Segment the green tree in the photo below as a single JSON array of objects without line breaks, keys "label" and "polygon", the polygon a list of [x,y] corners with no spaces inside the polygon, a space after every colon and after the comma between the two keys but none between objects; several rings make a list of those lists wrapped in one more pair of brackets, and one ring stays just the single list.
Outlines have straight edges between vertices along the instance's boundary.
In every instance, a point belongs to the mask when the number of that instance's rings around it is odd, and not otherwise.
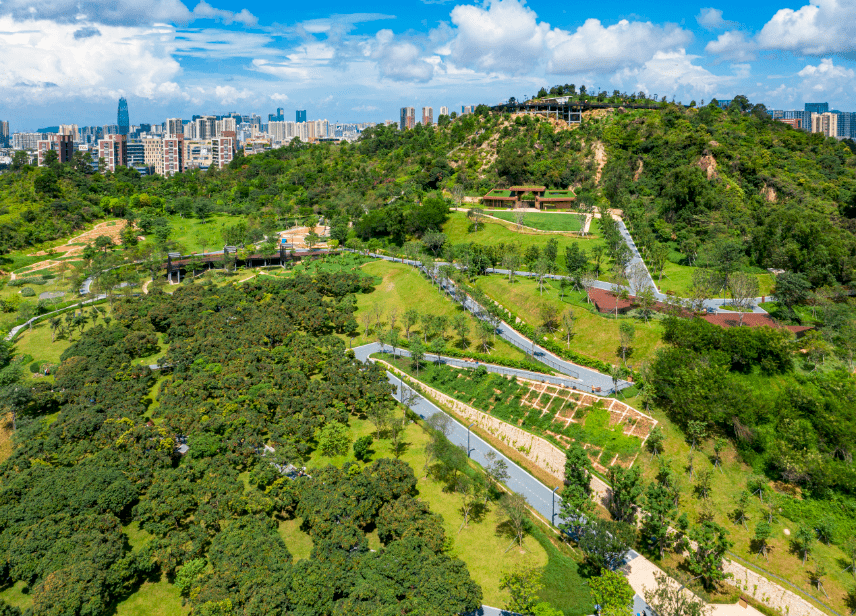
[{"label": "green tree", "polygon": [[350,436],[346,425],[337,421],[333,421],[316,431],[316,439],[318,443],[319,450],[325,455],[331,457],[346,454],[350,448],[351,442]]},{"label": "green tree", "polygon": [[633,598],[635,593],[623,574],[607,569],[602,569],[599,576],[591,578],[589,582],[593,600],[600,606],[600,613],[604,616],[626,616],[633,613]]},{"label": "green tree", "polygon": [[207,561],[203,558],[190,560],[179,568],[176,574],[174,583],[181,596],[186,597],[189,595],[193,587],[203,572],[207,565]]},{"label": "green tree", "polygon": [[728,532],[722,527],[711,521],[706,521],[691,530],[690,537],[696,544],[695,548],[691,550],[689,559],[685,562],[692,575],[700,579],[705,589],[709,591],[714,589],[718,583],[730,577],[723,569],[723,561],[725,554],[734,544],[728,539]]},{"label": "green tree", "polygon": [[374,441],[373,437],[371,435],[367,435],[356,439],[353,445],[354,454],[356,459],[365,462],[370,458],[372,452],[371,447]]},{"label": "green tree", "polygon": [[566,459],[564,473],[564,487],[561,493],[560,513],[562,521],[558,526],[567,532],[576,532],[584,523],[585,518],[594,511],[594,503],[592,499],[591,476],[593,471],[590,459],[583,448],[578,442],[573,441],[566,451]]},{"label": "green tree", "polygon": [[663,450],[665,439],[665,434],[659,424],[650,431],[646,443],[647,450],[652,453],[652,458],[659,455]]},{"label": "green tree", "polygon": [[410,342],[409,349],[412,359],[416,367],[418,377],[421,362],[424,360],[425,354],[425,346],[419,338],[415,338]]},{"label": "green tree", "polygon": [[762,520],[756,524],[754,536],[753,538],[754,544],[753,550],[757,550],[757,553],[763,555],[767,561],[768,559],[769,544],[768,541],[772,535],[772,527],[769,522]]},{"label": "green tree", "polygon": [[500,508],[504,518],[513,532],[516,543],[522,547],[524,537],[530,525],[529,519],[527,513],[527,502],[525,496],[516,492],[512,492],[503,495],[500,501]]},{"label": "green tree", "polygon": [[661,561],[665,555],[665,551],[669,545],[670,531],[670,522],[674,517],[677,511],[673,491],[669,486],[659,482],[652,482],[645,491],[645,510],[643,516],[643,532],[646,537],[650,537],[659,552]]},{"label": "green tree", "polygon": [[580,531],[578,545],[586,554],[586,559],[593,571],[599,571],[605,569],[613,569],[620,565],[624,555],[635,543],[636,530],[634,526],[621,522],[605,520],[593,517],[589,521]]},{"label": "green tree", "polygon": [[811,283],[803,274],[795,272],[785,272],[776,276],[775,286],[772,292],[778,302],[779,302],[792,314],[794,314],[793,307],[803,302],[808,298],[811,291]]},{"label": "green tree", "polygon": [[644,596],[646,602],[656,614],[667,616],[709,616],[711,612],[710,606],[693,594],[684,590],[683,586],[678,586],[666,575],[662,573],[654,573],[655,583],[653,588],[645,587]]},{"label": "green tree", "polygon": [[802,556],[803,565],[805,565],[806,561],[813,549],[813,544],[815,540],[815,533],[809,526],[801,525],[795,534],[794,543],[797,550]]},{"label": "green tree", "polygon": [[543,587],[542,576],[542,571],[538,568],[518,566],[511,571],[503,573],[500,579],[500,589],[509,591],[510,598],[505,607],[509,611],[521,614],[531,614],[537,604],[540,592]]},{"label": "green tree", "polygon": [[609,500],[609,509],[615,520],[631,524],[635,524],[635,507],[643,488],[641,480],[641,471],[637,465],[627,470],[617,464],[609,468],[608,478],[612,488]]},{"label": "green tree", "polygon": [[622,361],[626,367],[626,359],[628,352],[631,352],[633,342],[635,335],[635,327],[632,322],[628,320],[621,321],[619,328],[620,350],[622,357]]}]

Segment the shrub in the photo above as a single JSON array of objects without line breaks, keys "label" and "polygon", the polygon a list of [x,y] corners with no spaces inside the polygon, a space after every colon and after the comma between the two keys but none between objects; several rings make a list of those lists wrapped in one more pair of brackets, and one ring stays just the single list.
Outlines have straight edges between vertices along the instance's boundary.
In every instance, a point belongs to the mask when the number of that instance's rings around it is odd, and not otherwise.
[{"label": "shrub", "polygon": [[33,297],[36,295],[35,290],[29,287],[24,287],[21,291],[21,295],[24,297]]}]

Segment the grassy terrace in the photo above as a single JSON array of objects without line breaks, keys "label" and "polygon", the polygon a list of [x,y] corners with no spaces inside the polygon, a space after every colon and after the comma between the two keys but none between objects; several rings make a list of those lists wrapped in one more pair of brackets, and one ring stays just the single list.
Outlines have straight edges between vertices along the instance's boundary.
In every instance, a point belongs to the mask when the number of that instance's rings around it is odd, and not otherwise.
[{"label": "grassy terrace", "polygon": [[[679,514],[686,513],[691,522],[695,522],[702,510],[707,509],[712,513],[715,521],[727,529],[734,544],[731,551],[747,561],[791,582],[804,592],[830,605],[841,614],[849,614],[853,606],[848,604],[847,593],[854,589],[854,576],[841,570],[846,566],[842,547],[814,541],[810,558],[804,567],[800,555],[794,551],[792,540],[801,523],[811,526],[813,520],[826,519],[838,525],[837,539],[841,544],[854,530],[854,521],[841,501],[820,511],[814,509],[814,502],[803,498],[798,489],[791,495],[775,492],[771,483],[764,503],[755,495],[749,501],[746,526],[736,523],[733,516],[739,495],[746,489],[748,479],[755,471],[742,461],[739,453],[730,445],[723,451],[721,471],[713,466],[713,446],[710,440],[697,448],[693,459],[695,476],[704,471],[712,472],[712,491],[706,502],[693,492],[694,481],[686,471],[690,446],[682,432],[664,413],[652,408],[651,413],[666,434],[665,449],[661,457],[675,472],[680,490]],[[771,495],[775,495],[778,505],[774,519],[769,560],[759,557],[752,545],[756,524],[767,517],[766,503]],[[656,480],[660,463],[645,452],[637,458],[646,483]],[[828,599],[811,584],[809,574],[820,563],[828,571],[823,581]],[[782,384],[754,373],[747,376],[747,381],[777,388]],[[663,563],[659,563],[659,554],[646,554],[663,567],[678,569],[679,559],[668,555]],[[644,403],[637,398],[626,401],[644,409]],[[742,591],[751,598],[755,592],[750,586]],[[730,584],[739,585],[742,580],[729,580]]]},{"label": "grassy terrace", "polygon": [[484,196],[493,197],[511,197],[511,190],[504,190],[494,189],[489,192]]},{"label": "grassy terrace", "polygon": [[[578,232],[581,228],[579,219],[576,215],[559,213],[544,213],[526,212],[523,218],[522,225],[533,228],[546,231],[573,232]],[[517,223],[514,211],[504,210],[498,211],[490,210],[485,213],[512,223]]]},{"label": "grassy terrace", "polygon": [[[471,231],[471,222],[463,212],[452,212],[443,229],[450,243],[455,244],[472,243],[484,245],[517,244],[522,252],[530,245],[536,245],[543,249],[551,236],[519,232],[507,227],[502,223],[486,220],[484,225],[477,231]],[[600,229],[599,221],[595,219],[591,223],[590,234],[585,237],[555,236],[559,243],[558,252],[560,256],[558,265],[560,273],[564,271],[564,255],[566,247],[576,243],[589,252],[595,246],[605,244],[599,235]],[[561,216],[574,217],[561,214],[555,214]]]},{"label": "grassy terrace", "polygon": [[[478,351],[476,334],[477,320],[460,306],[452,302],[442,294],[413,267],[401,264],[377,260],[373,260],[361,266],[362,271],[374,277],[378,282],[374,292],[357,296],[357,306],[358,336],[353,338],[353,346],[377,341],[375,320],[371,322],[368,336],[364,335],[365,330],[361,315],[374,312],[375,306],[379,306],[383,312],[381,319],[381,331],[388,331],[390,314],[394,309],[397,314],[397,324],[404,339],[402,321],[404,312],[413,307],[423,314],[443,315],[450,318],[457,314],[465,314],[470,326],[470,333],[464,343],[448,328],[447,345],[463,351]],[[524,360],[527,356],[515,347],[497,338],[490,352],[493,356],[511,359]],[[423,326],[420,322],[411,331],[411,335],[421,335]]]},{"label": "grassy terrace", "polygon": [[[482,370],[461,370],[424,361],[418,374],[410,357],[393,360],[390,356],[383,356],[384,360],[428,385],[508,424],[520,427],[533,434],[544,437],[560,447],[567,446],[549,432],[592,446],[587,450],[592,460],[608,467],[615,458],[624,463],[630,463],[639,451],[642,439],[624,434],[624,425],[610,425],[610,413],[601,403],[578,408],[576,402],[583,396],[571,392],[571,399],[566,402],[561,397],[551,398],[545,393],[555,393],[557,388],[549,388],[539,400],[540,392],[528,384],[496,374],[487,373]],[[575,419],[569,422],[565,419],[571,416]]]},{"label": "grassy terrace", "polygon": [[[560,310],[572,309],[576,318],[570,347],[580,353],[614,364],[620,363],[621,359],[619,347],[619,327],[622,320],[592,312],[583,292],[566,292],[563,300],[557,283],[552,281],[545,286],[543,295],[539,293],[538,284],[535,280],[516,277],[513,284],[509,284],[507,276],[489,275],[478,279],[475,284],[489,296],[516,314],[524,321],[535,328],[542,323],[540,312],[542,305],[549,304]],[[655,350],[661,345],[661,327],[656,319],[646,323],[640,319],[633,319],[636,331],[632,351],[628,358],[628,364],[637,366],[643,361],[650,358]],[[566,330],[560,329],[548,336],[567,347]]]}]

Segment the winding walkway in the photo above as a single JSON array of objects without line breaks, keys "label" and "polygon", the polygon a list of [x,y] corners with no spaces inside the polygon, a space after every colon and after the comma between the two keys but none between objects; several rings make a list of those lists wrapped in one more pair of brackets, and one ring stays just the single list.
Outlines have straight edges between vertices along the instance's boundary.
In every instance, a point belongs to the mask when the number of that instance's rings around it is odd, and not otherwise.
[{"label": "winding walkway", "polygon": [[[484,467],[490,464],[485,454],[492,452],[508,465],[509,478],[505,483],[508,488],[525,496],[528,504],[554,526],[563,521],[559,514],[560,499],[556,493],[517,464],[463,425],[455,418],[415,391],[397,376],[387,370],[387,379],[396,388],[393,396],[401,403],[403,390],[410,390],[410,408],[424,419],[436,413],[444,413],[452,419],[449,440],[465,449],[470,457]],[[769,607],[789,616],[827,616],[822,610],[799,595],[734,560],[727,559],[723,562],[725,571],[732,574],[734,583]],[[642,598],[646,589],[652,588],[654,584],[654,574],[665,574],[656,565],[632,549],[624,555],[628,581],[636,594],[634,598],[634,614],[641,614],[643,610],[653,615],[653,611]],[[761,612],[750,606],[745,608],[737,604],[709,604],[710,616],[761,616]],[[592,476],[592,488],[598,500],[604,505],[612,492],[610,486],[597,476]],[[365,363],[371,354],[381,350],[381,345],[373,343],[353,349],[356,357]],[[483,614],[498,614],[503,612],[485,606]]]}]

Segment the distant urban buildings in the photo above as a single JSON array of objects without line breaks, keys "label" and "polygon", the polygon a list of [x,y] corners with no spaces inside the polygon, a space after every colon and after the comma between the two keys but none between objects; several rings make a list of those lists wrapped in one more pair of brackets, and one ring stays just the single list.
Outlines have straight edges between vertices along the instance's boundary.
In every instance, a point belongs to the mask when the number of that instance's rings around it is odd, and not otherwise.
[{"label": "distant urban buildings", "polygon": [[439,115],[442,116],[448,116],[449,114],[449,108],[446,106],[441,106],[440,108]]},{"label": "distant urban buildings", "polygon": [[105,136],[105,138],[98,141],[98,155],[99,165],[103,164],[103,171],[115,172],[118,167],[124,166],[128,166],[127,149],[127,135],[110,134]]},{"label": "distant urban buildings", "polygon": [[399,129],[403,131],[405,130],[414,128],[415,124],[415,108],[411,107],[402,107],[400,110],[400,114]]},{"label": "distant urban buildings", "polygon": [[461,110],[462,115],[469,114],[473,113],[474,107],[474,105],[465,105],[467,106],[462,106],[462,112]]},{"label": "distant urban buildings", "polygon": [[813,103],[805,103],[803,110],[769,110],[771,117],[776,120],[807,132],[824,134],[825,136],[840,139],[856,139],[856,112],[845,112],[829,109],[829,104],[825,102],[817,102]]},{"label": "distant urban buildings", "polygon": [[281,122],[285,121],[284,112],[284,108],[277,108],[277,114],[268,114],[268,122]]},{"label": "distant urban buildings", "polygon": [[829,107],[828,103],[804,103],[804,110],[807,117],[810,117],[810,114],[823,114],[829,112]]},{"label": "distant urban buildings", "polygon": [[811,133],[822,133],[828,137],[838,137],[838,114],[826,112],[824,113],[811,113]]},{"label": "distant urban buildings", "polygon": [[130,131],[130,125],[127,101],[124,97],[120,97],[118,105],[117,121],[118,129],[118,134],[123,135],[128,135]]},{"label": "distant urban buildings", "polygon": [[297,110],[296,113],[296,121],[297,123],[306,122],[307,120],[307,114],[306,110]]},{"label": "distant urban buildings", "polygon": [[47,134],[44,139],[38,140],[36,145],[37,151],[37,162],[38,166],[44,166],[46,162],[46,156],[49,151],[55,151],[57,154],[57,161],[60,163],[66,163],[71,161],[74,150],[73,136],[66,134]]},{"label": "distant urban buildings", "polygon": [[422,107],[422,122],[423,126],[428,126],[433,124],[433,107]]},{"label": "distant urban buildings", "polygon": [[0,147],[8,148],[10,145],[10,136],[9,125],[8,121],[0,121]]}]

